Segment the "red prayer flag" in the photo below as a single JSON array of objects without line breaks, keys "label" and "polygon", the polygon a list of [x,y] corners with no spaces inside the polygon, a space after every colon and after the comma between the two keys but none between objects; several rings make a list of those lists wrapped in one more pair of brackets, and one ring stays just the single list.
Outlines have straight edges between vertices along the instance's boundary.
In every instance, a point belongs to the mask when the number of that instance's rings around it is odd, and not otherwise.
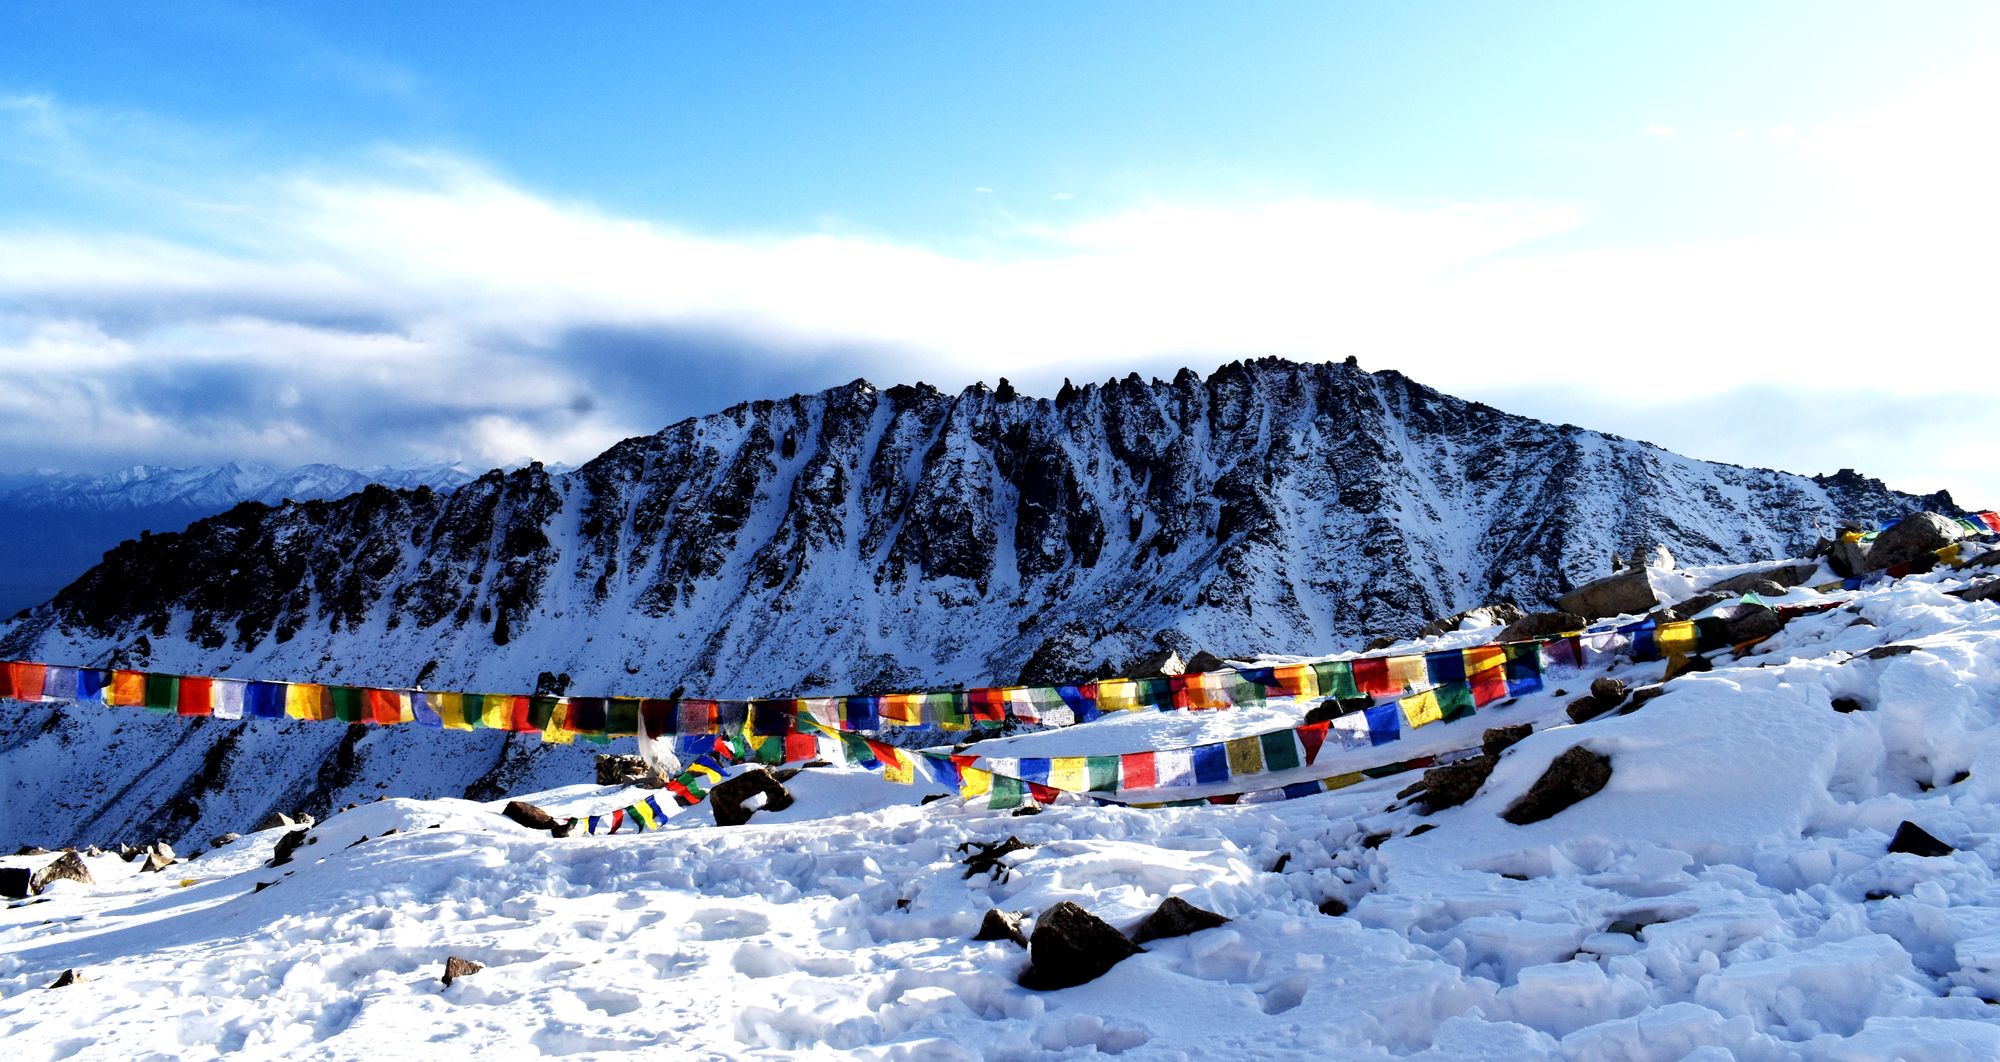
[{"label": "red prayer flag", "polygon": [[176,702],[178,716],[207,716],[212,714],[211,699],[212,684],[209,677],[184,676],[179,678],[178,691]]},{"label": "red prayer flag", "polygon": [[1360,694],[1378,698],[1402,693],[1391,682],[1388,658],[1361,658],[1350,661],[1350,666],[1355,685]]},{"label": "red prayer flag", "polygon": [[1134,790],[1153,788],[1157,785],[1156,766],[1156,758],[1154,752],[1136,752],[1120,756],[1121,788]]},{"label": "red prayer flag", "polygon": [[1304,751],[1305,763],[1309,765],[1314,763],[1330,726],[1330,722],[1323,721],[1294,729],[1295,733]]}]

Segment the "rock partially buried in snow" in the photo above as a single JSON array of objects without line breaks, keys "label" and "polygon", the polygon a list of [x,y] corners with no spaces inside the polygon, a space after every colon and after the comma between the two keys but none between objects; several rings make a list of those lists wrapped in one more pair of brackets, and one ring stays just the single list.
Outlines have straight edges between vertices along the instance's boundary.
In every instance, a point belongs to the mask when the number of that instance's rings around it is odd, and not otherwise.
[{"label": "rock partially buried in snow", "polygon": [[144,851],[144,858],[139,872],[160,872],[178,861],[172,847],[164,841],[158,841]]},{"label": "rock partially buried in snow", "polygon": [[1922,857],[1941,857],[1953,854],[1957,850],[1910,821],[1904,821],[1899,826],[1888,847],[1888,852],[1913,854]]},{"label": "rock partially buried in snow", "polygon": [[1501,602],[1481,606],[1432,621],[1419,630],[1418,637],[1432,637],[1468,628],[1503,627],[1516,623],[1528,615],[1520,606],[1507,602]]},{"label": "rock partially buried in snow", "polygon": [[211,847],[221,847],[229,844],[241,839],[241,835],[233,832],[227,832],[214,837],[211,842]]},{"label": "rock partially buried in snow", "polygon": [[1575,746],[1556,757],[1538,780],[1502,816],[1509,824],[1524,825],[1545,820],[1603,789],[1611,777],[1612,769],[1609,758],[1579,745]]},{"label": "rock partially buried in snow", "polygon": [[1035,990],[1055,990],[1083,984],[1101,976],[1122,960],[1144,950],[1108,924],[1072,902],[1065,901],[1055,905],[1038,916],[1030,942],[1030,965],[1017,982],[1023,987]]},{"label": "rock partially buried in snow", "polygon": [[446,960],[441,980],[445,986],[449,986],[460,978],[472,975],[484,969],[483,964],[456,956],[449,956]]},{"label": "rock partially buried in snow", "polygon": [[501,814],[513,822],[530,829],[553,832],[559,824],[557,820],[547,811],[535,805],[523,801],[516,800],[507,802]]},{"label": "rock partially buried in snow", "polygon": [[253,832],[261,832],[266,830],[283,828],[288,829],[296,825],[292,817],[283,813],[274,811],[263,819],[253,828]]},{"label": "rock partially buried in snow", "polygon": [[88,980],[75,969],[65,969],[61,975],[53,982],[46,987],[51,990],[70,986]]},{"label": "rock partially buried in snow", "polygon": [[634,786],[650,789],[663,789],[669,780],[640,756],[628,755],[601,754],[596,757],[594,767],[596,784],[603,786]]},{"label": "rock partially buried in snow", "polygon": [[1558,609],[1592,620],[1621,615],[1643,613],[1659,605],[1658,595],[1651,582],[1649,568],[1633,568],[1621,573],[1588,583],[1559,597],[1556,602]]},{"label": "rock partially buried in snow", "polygon": [[80,856],[73,852],[66,852],[62,856],[45,866],[32,877],[31,892],[39,893],[44,890],[51,881],[66,880],[86,885],[94,884],[90,871]]},{"label": "rock partially buried in snow", "polygon": [[793,795],[768,771],[760,767],[743,772],[716,785],[710,792],[709,801],[716,826],[735,826],[747,823],[756,810],[779,811],[791,806],[794,801]]},{"label": "rock partially buried in snow", "polygon": [[1704,592],[1733,596],[1749,593],[1771,593],[1770,587],[1776,587],[1776,592],[1803,584],[1817,569],[1817,565],[1809,562],[1797,562],[1759,571],[1746,573],[1719,581],[1704,588]]},{"label": "rock partially buried in snow", "polygon": [[989,909],[973,939],[977,941],[1000,940],[1009,940],[1026,949],[1030,943],[1022,928],[1021,918],[996,909]]},{"label": "rock partially buried in snow", "polygon": [[1143,944],[1153,940],[1177,937],[1220,926],[1230,921],[1227,917],[1195,906],[1175,895],[1165,898],[1154,912],[1147,916],[1133,931],[1130,939],[1137,944]]},{"label": "rock partially buried in snow", "polygon": [[26,867],[0,867],[0,898],[13,899],[24,899],[33,894],[33,872]]},{"label": "rock partially buried in snow", "polygon": [[1958,521],[1934,513],[1920,512],[1906,517],[1880,533],[1867,549],[1867,565],[1873,571],[1915,561],[1964,538],[1967,534]]},{"label": "rock partially buried in snow", "polygon": [[1507,625],[1496,637],[1496,641],[1503,642],[1542,638],[1582,629],[1588,622],[1584,617],[1568,611],[1553,611],[1525,615]]},{"label": "rock partially buried in snow", "polygon": [[272,858],[268,861],[267,866],[274,867],[282,866],[290,862],[297,850],[304,845],[309,829],[299,828],[290,831],[281,837],[276,844]]}]

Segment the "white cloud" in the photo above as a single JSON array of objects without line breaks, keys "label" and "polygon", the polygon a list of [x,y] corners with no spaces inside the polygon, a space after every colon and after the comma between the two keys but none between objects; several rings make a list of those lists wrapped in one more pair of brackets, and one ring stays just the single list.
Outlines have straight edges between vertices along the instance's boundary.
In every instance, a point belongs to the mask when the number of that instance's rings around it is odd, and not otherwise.
[{"label": "white cloud", "polygon": [[1646,135],[1658,138],[1671,138],[1675,136],[1676,132],[1675,126],[1669,124],[1655,123],[1648,125],[1645,129]]},{"label": "white cloud", "polygon": [[[868,234],[710,235],[536,193],[461,157],[406,152],[344,172],[201,174],[155,193],[203,203],[174,237],[142,232],[106,237],[17,224],[0,229],[0,368],[12,378],[0,444],[27,453],[53,437],[85,454],[150,445],[192,456],[249,444],[319,458],[335,434],[309,417],[316,394],[395,404],[401,418],[436,418],[392,445],[435,447],[417,456],[582,459],[621,434],[657,429],[665,412],[578,399],[605,389],[568,342],[587,329],[733,336],[772,364],[805,366],[831,348],[855,352],[850,372],[889,381],[919,374],[945,387],[1007,374],[1017,379],[1084,378],[1177,361],[1201,367],[1252,353],[1326,359],[1352,353],[1460,394],[1501,395],[1526,387],[1577,394],[1589,408],[1724,395],[1747,386],[1866,389],[1905,396],[1946,392],[2000,394],[2000,379],[1968,369],[1992,363],[1996,164],[1985,113],[2000,88],[1976,71],[1840,125],[1798,132],[1793,147],[1819,163],[1839,208],[1781,235],[1621,246],[1594,241],[1590,211],[1580,204],[1474,202],[1429,206],[1317,199],[1217,204],[1154,203],[1051,221],[995,215],[980,254],[957,254]],[[142,373],[170,384],[204,372],[269,379],[255,401],[302,395],[298,422],[241,417],[238,430],[191,429],[116,379]],[[1821,469],[1850,465],[1927,488],[1925,454],[1830,438]],[[1954,469],[1952,485],[2000,500],[2000,475]],[[74,140],[56,105],[46,100],[9,105]],[[1707,456],[1757,463],[1755,452],[1704,453],[1697,431],[1665,441]],[[107,430],[83,440],[76,424]]]}]

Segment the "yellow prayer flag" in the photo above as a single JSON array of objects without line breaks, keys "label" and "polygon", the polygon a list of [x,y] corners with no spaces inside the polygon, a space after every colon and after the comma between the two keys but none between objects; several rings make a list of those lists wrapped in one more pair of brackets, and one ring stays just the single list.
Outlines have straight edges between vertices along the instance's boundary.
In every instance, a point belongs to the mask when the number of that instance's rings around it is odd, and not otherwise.
[{"label": "yellow prayer flag", "polygon": [[884,778],[899,784],[913,784],[915,775],[913,758],[898,748],[891,757],[882,758]]},{"label": "yellow prayer flag", "polygon": [[1697,643],[1697,634],[1695,624],[1691,621],[1680,621],[1661,625],[1656,628],[1655,635],[1657,647],[1664,656],[1685,656],[1695,651]]},{"label": "yellow prayer flag", "polygon": [[325,689],[322,685],[305,683],[290,683],[286,691],[286,713],[290,718],[304,720],[325,720]]},{"label": "yellow prayer flag", "polygon": [[1427,691],[1401,699],[1398,703],[1409,727],[1416,728],[1443,719],[1443,713],[1435,691]]},{"label": "yellow prayer flag", "polygon": [[965,799],[971,799],[986,795],[991,791],[992,772],[970,767],[960,767],[961,781],[960,796]]},{"label": "yellow prayer flag", "polygon": [[1049,785],[1053,788],[1064,791],[1080,793],[1086,791],[1088,787],[1087,759],[1083,757],[1058,757],[1050,760]]},{"label": "yellow prayer flag", "polygon": [[1390,658],[1388,662],[1389,677],[1392,685],[1396,690],[1407,691],[1424,688],[1429,685],[1428,670],[1425,658],[1421,655]]},{"label": "yellow prayer flag", "polygon": [[1137,683],[1129,679],[1118,678],[1101,680],[1097,684],[1097,707],[1102,712],[1135,710],[1139,707],[1137,699]]}]

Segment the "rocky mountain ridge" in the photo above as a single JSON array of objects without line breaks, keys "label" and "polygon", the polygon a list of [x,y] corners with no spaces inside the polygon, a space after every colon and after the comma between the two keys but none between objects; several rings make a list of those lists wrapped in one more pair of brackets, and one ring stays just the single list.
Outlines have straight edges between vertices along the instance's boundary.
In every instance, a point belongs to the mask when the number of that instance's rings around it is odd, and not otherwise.
[{"label": "rocky mountain ridge", "polygon": [[[1135,375],[1038,399],[976,385],[952,396],[925,385],[878,388],[862,380],[815,394],[743,404],[621,443],[573,472],[494,471],[457,490],[369,488],[341,499],[241,505],[178,532],[126,543],[53,599],[0,628],[0,657],[440,688],[660,695],[679,687],[720,697],[1086,677],[1162,647],[1232,654],[1337,652],[1378,634],[1410,635],[1429,618],[1503,598],[1536,605],[1607,570],[1611,554],[1658,542],[1687,564],[1792,556],[1844,521],[1879,522],[1917,508],[1952,510],[1950,498],[1902,496],[1850,471],[1819,478],[1698,461],[1615,436],[1530,420],[1439,393],[1395,372],[1265,359],[1148,382]],[[242,811],[250,818],[358,793],[492,791],[582,754],[524,746],[498,735],[449,735],[451,760],[405,791],[408,768],[376,755],[409,747],[407,734],[250,734],[240,723],[189,727],[167,719],[174,751],[146,784],[202,822],[225,782],[200,767],[219,740],[255,741],[284,800]],[[107,736],[74,729],[75,757]],[[12,728],[83,726],[40,718]]]}]

